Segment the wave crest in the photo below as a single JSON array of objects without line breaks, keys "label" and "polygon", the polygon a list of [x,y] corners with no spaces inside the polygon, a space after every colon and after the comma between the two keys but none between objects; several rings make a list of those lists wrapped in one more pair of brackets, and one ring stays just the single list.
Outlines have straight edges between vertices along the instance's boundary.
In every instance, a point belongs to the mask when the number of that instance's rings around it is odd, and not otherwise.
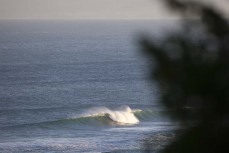
[{"label": "wave crest", "polygon": [[119,108],[115,110],[112,110],[106,107],[95,107],[91,108],[82,114],[81,117],[99,116],[101,116],[108,115],[110,119],[116,122],[120,123],[131,124],[135,124],[139,123],[139,121],[137,117],[133,114],[133,112],[129,106],[125,105],[124,105]]}]

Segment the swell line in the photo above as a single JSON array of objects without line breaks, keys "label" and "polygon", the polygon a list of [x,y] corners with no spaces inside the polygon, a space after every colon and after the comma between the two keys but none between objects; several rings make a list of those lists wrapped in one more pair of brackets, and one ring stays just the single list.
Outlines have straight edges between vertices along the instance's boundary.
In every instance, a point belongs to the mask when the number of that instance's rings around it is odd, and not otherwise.
[{"label": "swell line", "polygon": [[[23,124],[13,125],[2,127],[1,128],[1,129],[14,128],[24,128],[28,127],[29,128],[33,127],[40,128],[48,128],[52,126],[56,127],[60,126],[64,126],[69,124],[80,125],[96,125],[100,126],[119,125],[127,125],[131,123],[122,123],[117,122],[114,118],[112,119],[110,115],[110,114],[102,112],[91,114],[87,112],[87,114],[81,115],[77,117],[73,117],[56,120],[47,121],[41,122],[29,123]],[[164,113],[158,111],[148,110],[132,110],[133,115],[141,122],[142,121],[152,121],[152,119],[158,118],[158,117],[163,115]],[[90,113],[90,108],[89,111]]]}]

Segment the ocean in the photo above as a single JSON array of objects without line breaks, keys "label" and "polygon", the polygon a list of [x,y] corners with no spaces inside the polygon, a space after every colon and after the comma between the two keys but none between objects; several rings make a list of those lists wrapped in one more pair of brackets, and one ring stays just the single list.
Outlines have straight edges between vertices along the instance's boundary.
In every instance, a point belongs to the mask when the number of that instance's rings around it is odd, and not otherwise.
[{"label": "ocean", "polygon": [[151,147],[151,152],[158,152],[166,146],[173,135],[173,130],[178,126],[166,116],[167,110],[163,108],[158,101],[159,93],[154,81],[149,78],[149,63],[141,51],[138,41],[143,34],[159,39],[163,35],[164,29],[171,26],[169,21],[120,20],[44,21],[16,21],[0,21],[0,153],[32,152],[62,152],[109,153],[144,152],[147,139],[151,139],[153,134],[153,143]]}]

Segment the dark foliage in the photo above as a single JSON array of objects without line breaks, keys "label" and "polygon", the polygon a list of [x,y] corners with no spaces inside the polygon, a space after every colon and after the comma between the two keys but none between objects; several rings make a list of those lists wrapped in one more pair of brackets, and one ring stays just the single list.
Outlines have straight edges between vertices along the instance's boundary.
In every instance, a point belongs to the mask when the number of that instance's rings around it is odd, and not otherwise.
[{"label": "dark foliage", "polygon": [[[182,33],[174,33],[165,38],[163,42],[159,43],[154,43],[146,38],[141,41],[143,48],[148,57],[152,57],[155,64],[152,75],[153,79],[158,82],[162,93],[161,98],[161,103],[168,108],[176,110],[169,114],[171,118],[181,123],[183,131],[164,151],[166,153],[229,153],[229,25],[227,21],[219,12],[207,5],[196,1],[180,0],[165,0],[169,8],[186,17],[194,16],[199,18],[189,22],[189,24]],[[194,123],[189,121],[194,121]]]}]

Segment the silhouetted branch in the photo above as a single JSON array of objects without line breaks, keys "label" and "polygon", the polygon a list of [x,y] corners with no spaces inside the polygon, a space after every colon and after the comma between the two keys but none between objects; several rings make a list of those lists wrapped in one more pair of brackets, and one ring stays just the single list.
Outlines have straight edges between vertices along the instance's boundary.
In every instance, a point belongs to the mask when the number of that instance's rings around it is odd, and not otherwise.
[{"label": "silhouetted branch", "polygon": [[[177,153],[214,153],[218,152],[223,153],[229,152],[229,140],[224,138],[229,136],[229,46],[229,26],[227,20],[217,11],[210,7],[196,1],[186,0],[164,0],[170,9],[177,11],[183,16],[187,17],[198,16],[194,24],[190,24],[187,29],[200,30],[199,37],[193,36],[191,32],[185,31],[180,34],[172,34],[167,36],[162,42],[158,44],[146,39],[141,41],[143,49],[153,60],[155,64],[153,70],[152,78],[159,82],[160,88],[162,92],[161,99],[161,103],[169,109],[174,109],[177,111],[171,111],[170,117],[180,122],[184,131],[173,143],[166,148],[164,152]],[[195,124],[189,124],[191,121],[195,121]]]}]

